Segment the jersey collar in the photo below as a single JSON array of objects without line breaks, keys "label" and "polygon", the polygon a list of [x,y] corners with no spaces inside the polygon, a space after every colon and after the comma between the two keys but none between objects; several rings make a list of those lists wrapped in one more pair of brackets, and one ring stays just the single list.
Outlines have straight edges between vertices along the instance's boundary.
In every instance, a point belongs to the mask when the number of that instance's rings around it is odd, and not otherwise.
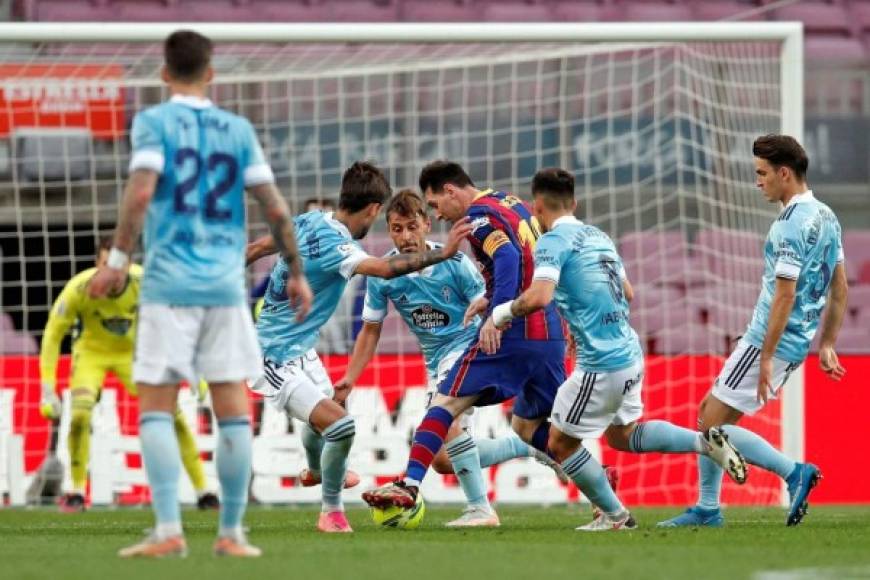
[{"label": "jersey collar", "polygon": [[478,192],[479,193],[475,196],[473,201],[476,201],[484,196],[492,194],[495,191],[491,188],[487,188]]},{"label": "jersey collar", "polygon": [[802,193],[794,195],[787,205],[784,207],[788,207],[794,204],[799,203],[803,203],[811,201],[815,198],[812,190],[808,190]]},{"label": "jersey collar", "polygon": [[325,213],[324,218],[329,225],[338,231],[343,235],[349,239],[354,239],[347,227],[342,223],[334,218],[334,212],[330,211],[330,212]]},{"label": "jersey collar", "polygon": [[565,215],[555,220],[552,225],[551,229],[555,229],[557,227],[562,224],[569,224],[582,223],[575,216],[571,215]]},{"label": "jersey collar", "polygon": [[185,105],[195,109],[205,109],[213,106],[213,104],[208,98],[201,98],[189,95],[175,94],[170,98],[170,102]]}]

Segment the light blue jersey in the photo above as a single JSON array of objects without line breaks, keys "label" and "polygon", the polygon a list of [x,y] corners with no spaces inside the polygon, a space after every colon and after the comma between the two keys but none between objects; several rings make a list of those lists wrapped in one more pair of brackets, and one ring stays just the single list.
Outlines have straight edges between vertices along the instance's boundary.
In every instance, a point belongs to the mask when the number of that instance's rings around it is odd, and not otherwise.
[{"label": "light blue jersey", "polygon": [[257,325],[258,337],[266,359],[279,364],[300,356],[315,346],[318,340],[321,327],[327,322],[337,308],[348,281],[361,261],[369,257],[352,237],[346,226],[334,219],[332,212],[326,213],[316,210],[294,218],[297,239],[304,272],[314,296],[312,307],[304,321],[300,323],[295,320],[295,312],[289,303],[286,291],[288,269],[284,260],[279,260],[271,273]]},{"label": "light blue jersey", "polygon": [[[479,319],[465,328],[463,324],[464,313],[471,301],[484,295],[485,285],[482,276],[469,258],[460,252],[451,258],[421,271],[388,280],[371,277],[367,279],[367,288],[363,316],[364,322],[381,323],[387,315],[387,303],[391,302],[404,321],[419,341],[429,377],[436,378],[439,364],[447,355],[457,350],[463,350],[477,338]],[[430,249],[442,247],[442,244],[428,243]],[[397,255],[400,251],[393,249],[386,257]]]},{"label": "light blue jersey", "polygon": [[744,338],[755,347],[761,348],[766,334],[770,309],[777,277],[797,280],[795,303],[776,351],[776,358],[797,364],[804,360],[817,329],[835,267],[844,260],[839,222],[829,207],[815,198],[810,190],[794,197],[771,227],[764,247],[765,263],[761,292]]},{"label": "light blue jersey", "polygon": [[244,252],[246,243],[245,188],[274,181],[273,174],[266,161],[251,124],[245,119],[216,107],[208,100],[176,95],[169,101],[136,114],[131,131],[132,151],[130,172],[140,169],[152,170],[160,174],[156,190],[147,211],[143,232],[144,272],[141,288],[141,302],[188,306],[229,306],[245,304]]},{"label": "light blue jersey", "polygon": [[577,345],[577,366],[587,372],[611,372],[625,369],[642,359],[642,351],[638,337],[629,323],[629,306],[623,291],[624,267],[612,241],[605,233],[593,226],[587,225],[572,216],[564,216],[555,221],[551,230],[539,238],[536,246],[534,279],[556,282],[555,301],[560,313],[568,324]]}]

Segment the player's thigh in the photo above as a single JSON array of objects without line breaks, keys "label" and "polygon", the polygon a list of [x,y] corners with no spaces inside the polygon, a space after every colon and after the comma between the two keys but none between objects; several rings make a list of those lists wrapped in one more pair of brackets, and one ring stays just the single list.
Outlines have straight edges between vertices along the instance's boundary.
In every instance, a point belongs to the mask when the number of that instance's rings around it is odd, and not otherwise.
[{"label": "player's thigh", "polygon": [[263,361],[263,375],[251,384],[251,389],[263,396],[267,404],[300,420],[308,423],[312,411],[322,401],[332,399],[324,391],[323,386],[315,384],[310,378],[303,368],[302,357],[297,357],[287,361],[279,362],[268,360]]},{"label": "player's thigh", "polygon": [[212,403],[212,407],[215,415],[219,420],[231,417],[249,416],[249,398],[245,383],[236,381],[238,382],[209,383],[208,387],[211,395]]},{"label": "player's thigh", "polygon": [[138,317],[133,372],[134,383],[154,385],[176,384],[184,380],[193,381],[197,378],[194,364],[197,346],[204,317],[204,309],[199,307],[173,307],[162,304],[145,303],[140,305]]},{"label": "player's thigh", "polygon": [[484,353],[477,343],[470,345],[462,354],[439,386],[439,395],[455,398],[474,397],[476,406],[485,406],[503,402],[519,395],[528,381],[534,367],[533,357],[537,355],[524,345],[528,341],[504,341],[498,351],[493,354]]},{"label": "player's thigh", "polygon": [[565,364],[565,341],[528,341],[527,346],[527,351],[523,356],[525,360],[529,362],[530,368],[525,377],[525,382],[513,406],[513,415],[526,419],[546,418],[551,414],[556,396],[560,386],[566,381]]},{"label": "player's thigh", "polygon": [[[439,384],[445,380],[450,371],[457,363],[464,351],[460,349],[449,353],[439,361],[437,372],[437,376],[428,378],[427,382],[426,397],[426,410],[432,405],[435,397],[438,393]],[[472,405],[457,416],[451,429],[455,428],[461,430],[453,436],[456,436],[463,431],[470,433],[473,427],[474,406]],[[448,432],[448,440],[453,439]]]},{"label": "player's thigh", "polygon": [[564,432],[556,425],[552,424],[550,428],[548,440],[548,451],[557,461],[562,462],[575,453],[580,447],[582,443],[581,439]]},{"label": "player's thigh", "polygon": [[90,408],[98,401],[107,370],[99,354],[91,354],[78,352],[73,354],[69,386],[73,407]]},{"label": "player's thigh", "polygon": [[578,367],[560,388],[555,401],[551,418],[552,422],[561,432],[577,439],[592,439],[599,438],[615,420],[624,400],[622,379],[623,373],[585,371]]},{"label": "player's thigh", "polygon": [[198,376],[209,382],[236,382],[257,379],[262,373],[262,357],[253,322],[249,309],[245,305],[231,306],[207,307],[204,312],[200,336],[196,346],[195,359],[195,367]]},{"label": "player's thigh", "polygon": [[[757,391],[760,368],[760,349],[742,339],[727,360],[715,382],[710,393],[714,399],[733,410],[742,414],[753,415],[765,405],[757,399]],[[789,376],[799,365],[774,358],[771,397],[775,398]],[[708,424],[717,421],[721,415],[726,415],[728,411],[713,403],[709,403],[709,395],[707,409],[703,416],[708,428],[716,424]]]},{"label": "player's thigh", "polygon": [[132,396],[138,396],[133,377],[133,359],[132,354],[113,358],[109,368],[127,392]]}]

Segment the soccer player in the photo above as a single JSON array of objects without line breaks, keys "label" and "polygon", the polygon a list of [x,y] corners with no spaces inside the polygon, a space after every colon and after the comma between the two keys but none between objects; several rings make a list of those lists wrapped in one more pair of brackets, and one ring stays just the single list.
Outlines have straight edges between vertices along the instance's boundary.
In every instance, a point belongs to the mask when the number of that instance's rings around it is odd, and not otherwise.
[{"label": "soccer player", "polygon": [[120,551],[120,557],[184,556],[186,551],[177,496],[179,461],[172,420],[179,383],[185,379],[193,385],[200,377],[208,382],[217,421],[216,466],[221,489],[221,505],[218,536],[213,548],[216,556],[257,557],[262,552],[247,542],[242,526],[251,471],[251,429],[245,380],[258,378],[262,372],[260,351],[246,300],[244,269],[246,189],[259,201],[287,269],[286,291],[300,318],[307,312],[312,296],[298,259],[292,220],[249,121],[214,106],[205,96],[213,76],[211,40],[195,32],[182,30],[172,33],[164,43],[165,64],[161,72],[172,96],[169,101],[138,113],[132,122],[130,176],[126,186],[114,242],[106,263],[90,281],[91,296],[104,296],[123,287],[130,255],[144,226],[144,263],[133,373],[139,395],[141,447],[157,523],[153,532],[143,541]]},{"label": "soccer player", "polygon": [[[736,425],[744,414],[753,415],[775,397],[790,375],[805,359],[826,305],[819,354],[820,367],[831,379],[840,380],[845,373],[834,348],[845,310],[848,289],[839,221],[829,207],[814,197],[806,182],[808,159],[804,149],[794,138],[784,135],[766,135],[756,139],[753,148],[757,185],[769,202],[782,204],[783,210],[771,226],[764,246],[765,264],[760,295],[746,331],[728,360],[699,409],[699,429],[721,426],[748,462],[773,472],[785,480],[790,498],[786,521],[787,526],[799,525],[806,512],[809,494],[822,477],[814,464],[796,462],[778,451],[760,436]],[[724,524],[719,501],[722,475],[719,466],[699,457],[700,490],[698,503],[679,516],[660,523],[662,527],[693,526],[719,527]]]},{"label": "soccer player", "polygon": [[[314,348],[321,328],[333,314],[350,278],[355,274],[388,279],[414,272],[444,261],[454,255],[471,226],[461,221],[452,228],[446,246],[381,258],[372,257],[365,253],[357,240],[365,237],[391,192],[388,181],[380,169],[367,162],[355,162],[343,175],[338,207],[335,212],[312,211],[295,218],[304,270],[310,280],[315,296],[310,316],[303,322],[291,322],[290,317],[294,310],[285,297],[286,266],[280,261],[273,269],[257,325],[259,340],[264,353],[264,375],[252,386],[269,404],[306,424],[302,436],[309,468],[302,478],[308,477],[322,482],[322,508],[317,527],[325,533],[350,533],[352,529],[346,518],[340,493],[345,484],[347,459],[355,434],[355,425],[342,404],[334,400],[334,388]],[[248,262],[272,252],[272,242],[266,237],[255,242],[249,247]]]},{"label": "soccer player", "polygon": [[[363,326],[357,338],[345,376],[336,383],[337,398],[346,396],[375,353],[389,301],[419,341],[427,369],[427,409],[430,405],[439,385],[458,358],[477,337],[480,321],[476,316],[469,325],[463,324],[464,315],[470,303],[484,296],[485,284],[477,268],[468,257],[460,252],[450,259],[420,272],[389,280],[374,278],[368,280],[363,315]],[[474,526],[479,519],[488,524],[498,523],[488,499],[481,468],[515,458],[541,455],[543,464],[555,466],[546,455],[541,454],[513,435],[492,439],[474,439],[480,455],[478,464],[460,451],[449,458],[443,446],[432,463],[438,473],[455,473],[469,503],[462,516],[446,525],[450,527]],[[426,241],[431,225],[424,200],[411,189],[401,191],[391,199],[385,211],[389,234],[396,246],[385,257],[439,248],[442,244]],[[472,408],[451,424],[449,438],[472,438]]]},{"label": "soccer player", "polygon": [[[55,420],[60,417],[61,404],[55,389],[57,363],[62,339],[77,322],[79,326],[72,348],[72,363],[70,385],[72,410],[68,443],[71,462],[72,490],[60,499],[60,510],[66,512],[84,511],[85,504],[92,410],[99,398],[107,372],[112,372],[132,396],[136,394],[132,378],[133,350],[142,268],[134,263],[129,267],[126,281],[120,294],[98,299],[90,299],[85,288],[99,267],[105,266],[112,241],[108,236],[100,242],[95,268],[88,269],[74,276],[66,285],[53,306],[43,336],[40,354],[40,371],[42,388],[41,413],[47,419]],[[176,409],[174,415],[174,428],[184,466],[197,493],[199,509],[218,508],[218,496],[208,489],[202,463],[193,434],[180,410]]]},{"label": "soccer player", "polygon": [[[414,505],[421,484],[434,458],[447,440],[447,453],[452,459],[480,465],[480,455],[474,440],[466,432],[450,439],[449,431],[454,419],[472,407],[497,404],[516,397],[513,407],[512,427],[522,439],[542,451],[546,450],[548,427],[547,422],[556,392],[565,377],[565,341],[563,324],[553,304],[517,321],[504,331],[482,327],[477,340],[469,344],[439,386],[439,390],[415,434],[404,479],[364,493],[363,498],[370,506],[381,507],[392,505],[408,508]],[[534,246],[540,232],[528,206],[512,195],[490,189],[478,190],[460,164],[435,160],[422,170],[418,185],[438,218],[453,221],[470,218],[472,229],[468,239],[482,269],[487,293],[468,307],[467,316],[485,312],[490,304],[499,304],[515,299],[532,281]],[[498,525],[497,515],[492,511],[474,518],[474,525]]]},{"label": "soccer player", "polygon": [[567,321],[577,348],[577,362],[574,372],[560,387],[552,411],[548,450],[598,511],[593,522],[576,529],[584,531],[624,530],[637,528],[635,521],[613,492],[603,468],[582,445],[582,440],[599,438],[603,434],[612,448],[632,452],[700,453],[725,466],[732,478],[742,483],[745,479],[746,467],[739,455],[715,427],[702,434],[662,421],[638,422],[644,409],[641,397],[644,363],[639,339],[629,324],[629,304],[633,291],[613,242],[604,232],[575,218],[574,177],[564,169],[551,168],[538,171],[533,180],[534,211],[544,233],[536,245],[534,280],[525,292],[515,300],[497,304],[483,328],[507,328],[515,316],[527,316],[551,304],[554,298],[562,317]]}]

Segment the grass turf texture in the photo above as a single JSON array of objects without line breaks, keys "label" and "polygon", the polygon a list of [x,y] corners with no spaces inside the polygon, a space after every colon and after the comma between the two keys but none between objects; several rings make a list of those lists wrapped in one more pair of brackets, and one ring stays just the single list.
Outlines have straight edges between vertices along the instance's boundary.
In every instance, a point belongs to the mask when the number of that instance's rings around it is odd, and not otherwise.
[{"label": "grass turf texture", "polygon": [[[588,534],[574,531],[574,527],[589,520],[588,508],[500,507],[501,529],[449,530],[441,525],[459,514],[460,509],[429,506],[423,526],[415,532],[375,528],[366,509],[352,509],[348,516],[357,533],[350,535],[326,535],[315,532],[317,510],[290,508],[251,508],[246,519],[252,542],[265,550],[263,558],[245,561],[213,558],[210,551],[215,531],[217,513],[185,512],[184,517],[190,554],[186,560],[128,561],[116,558],[116,550],[142,538],[142,530],[153,523],[149,510],[109,510],[68,516],[52,510],[0,510],[0,577],[7,579],[30,578],[55,580],[65,578],[148,580],[242,578],[365,579],[374,578],[454,579],[551,578],[752,578],[756,572],[806,568],[824,569],[826,577],[870,577],[870,507],[812,507],[803,525],[786,529],[781,509],[727,509],[725,529],[658,530],[654,523],[678,513],[677,509],[638,509],[634,513],[642,529],[632,532]],[[818,570],[800,578],[821,577]]]}]

